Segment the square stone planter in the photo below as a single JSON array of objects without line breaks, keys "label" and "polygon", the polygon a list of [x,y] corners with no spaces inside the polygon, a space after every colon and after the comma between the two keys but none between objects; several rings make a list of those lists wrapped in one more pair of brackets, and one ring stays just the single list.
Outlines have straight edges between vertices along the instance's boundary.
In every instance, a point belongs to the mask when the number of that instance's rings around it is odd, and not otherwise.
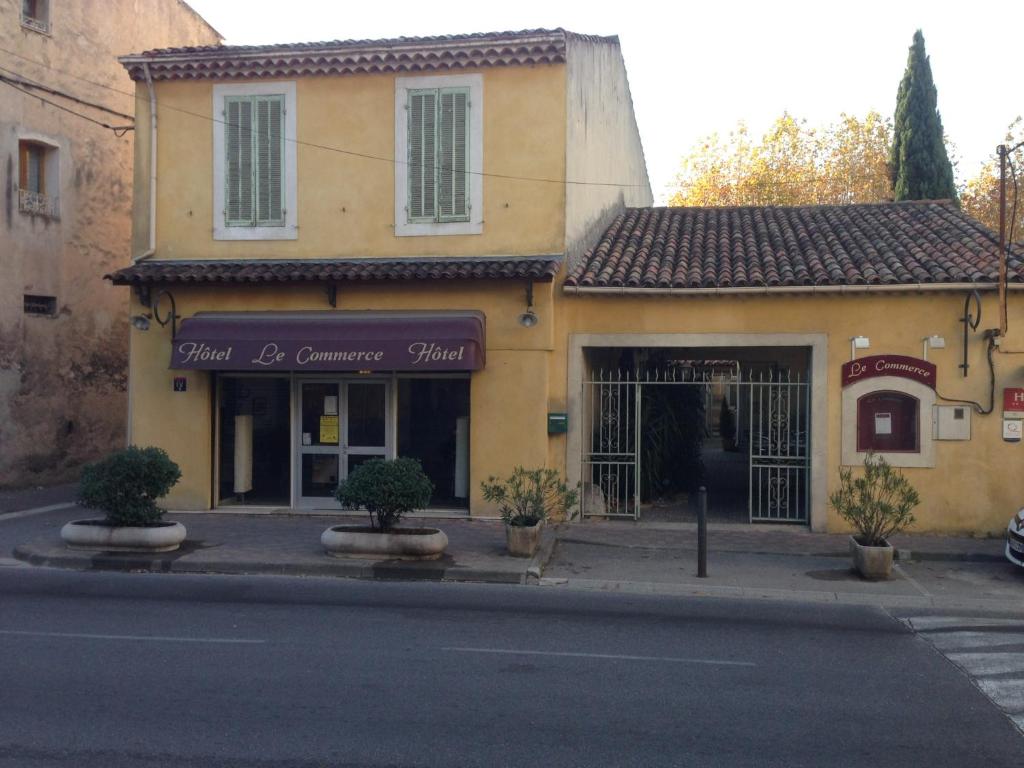
[{"label": "square stone planter", "polygon": [[885,580],[891,577],[893,561],[893,548],[886,541],[883,546],[864,546],[858,541],[856,536],[850,535],[850,549],[854,566],[863,578],[870,580]]},{"label": "square stone planter", "polygon": [[509,554],[519,557],[531,557],[537,552],[540,542],[541,531],[543,527],[543,520],[532,526],[522,526],[506,525],[506,538]]}]

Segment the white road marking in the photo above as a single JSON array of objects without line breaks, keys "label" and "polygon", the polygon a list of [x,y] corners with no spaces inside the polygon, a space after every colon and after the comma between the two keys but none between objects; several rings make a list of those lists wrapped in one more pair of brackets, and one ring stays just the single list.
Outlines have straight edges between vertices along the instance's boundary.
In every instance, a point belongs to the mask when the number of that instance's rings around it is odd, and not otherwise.
[{"label": "white road marking", "polygon": [[442,647],[442,651],[487,654],[522,655],[617,660],[682,663],[712,665],[753,667],[757,665],[752,662],[725,660],[629,655],[574,652],[564,652],[525,650],[459,647]]},{"label": "white road marking", "polygon": [[1024,673],[1024,654],[1011,652],[979,652],[977,653],[948,653],[947,657],[970,674],[978,676],[1012,673]]},{"label": "white road marking", "polygon": [[14,558],[4,557],[0,557],[0,567],[29,567],[27,563]]},{"label": "white road marking", "polygon": [[999,632],[978,632],[965,631],[961,632],[932,633],[926,638],[941,650],[946,650],[989,647],[1009,645],[1024,645],[1024,634]]},{"label": "white road marking", "polygon": [[925,616],[904,619],[912,628],[918,631],[925,631],[955,627],[1019,627],[1024,631],[1024,621],[1018,619],[998,618],[961,617],[955,616]]},{"label": "white road marking", "polygon": [[133,635],[123,635],[34,631],[0,630],[0,635],[15,636],[106,640],[174,642],[197,643],[232,644],[263,644],[267,641],[261,639],[235,638],[215,638]]},{"label": "white road marking", "polygon": [[996,704],[1006,711],[1017,713],[1024,712],[1024,681],[1018,680],[1002,680],[980,679],[975,682]]},{"label": "white road marking", "polygon": [[4,513],[0,513],[0,521],[8,520],[32,516],[78,506],[73,502],[66,502],[64,503]]}]

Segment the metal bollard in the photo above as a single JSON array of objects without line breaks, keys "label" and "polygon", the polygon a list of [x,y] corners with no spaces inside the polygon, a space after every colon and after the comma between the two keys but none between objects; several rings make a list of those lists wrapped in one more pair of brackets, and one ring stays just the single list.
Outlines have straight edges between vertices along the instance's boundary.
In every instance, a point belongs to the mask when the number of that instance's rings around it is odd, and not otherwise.
[{"label": "metal bollard", "polygon": [[698,517],[698,577],[703,578],[707,578],[707,487],[701,486],[698,491],[699,500]]}]

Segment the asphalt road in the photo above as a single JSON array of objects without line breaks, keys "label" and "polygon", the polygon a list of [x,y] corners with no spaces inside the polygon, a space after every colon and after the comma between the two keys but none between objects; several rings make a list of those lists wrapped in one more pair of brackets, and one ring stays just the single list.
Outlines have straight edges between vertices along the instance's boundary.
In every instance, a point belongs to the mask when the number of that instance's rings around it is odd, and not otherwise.
[{"label": "asphalt road", "polygon": [[0,581],[0,767],[117,766],[600,766],[984,766],[1016,764],[1024,744],[1016,728],[951,663],[880,609],[729,600],[633,597],[540,588],[279,578],[61,572],[29,568],[1,568]]}]

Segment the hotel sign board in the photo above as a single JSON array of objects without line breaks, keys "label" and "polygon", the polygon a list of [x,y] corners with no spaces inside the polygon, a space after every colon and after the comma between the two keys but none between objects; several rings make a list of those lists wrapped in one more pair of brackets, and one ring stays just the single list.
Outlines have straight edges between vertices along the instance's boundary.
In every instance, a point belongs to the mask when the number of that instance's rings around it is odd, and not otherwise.
[{"label": "hotel sign board", "polygon": [[845,387],[858,381],[875,377],[892,376],[913,380],[934,389],[936,385],[936,365],[922,359],[898,355],[875,355],[849,361],[842,366],[842,386]]},{"label": "hotel sign board", "polygon": [[482,316],[477,313],[398,315],[369,316],[363,312],[350,317],[339,313],[305,315],[298,313],[275,317],[273,313],[240,313],[225,315],[211,313],[186,319],[172,346],[171,369],[242,371],[417,371],[479,370],[484,366],[484,329]]},{"label": "hotel sign board", "polygon": [[1024,387],[1008,387],[1004,389],[1004,398],[1003,409],[1004,413],[1012,413],[1019,414],[1019,417],[1024,418]]}]

